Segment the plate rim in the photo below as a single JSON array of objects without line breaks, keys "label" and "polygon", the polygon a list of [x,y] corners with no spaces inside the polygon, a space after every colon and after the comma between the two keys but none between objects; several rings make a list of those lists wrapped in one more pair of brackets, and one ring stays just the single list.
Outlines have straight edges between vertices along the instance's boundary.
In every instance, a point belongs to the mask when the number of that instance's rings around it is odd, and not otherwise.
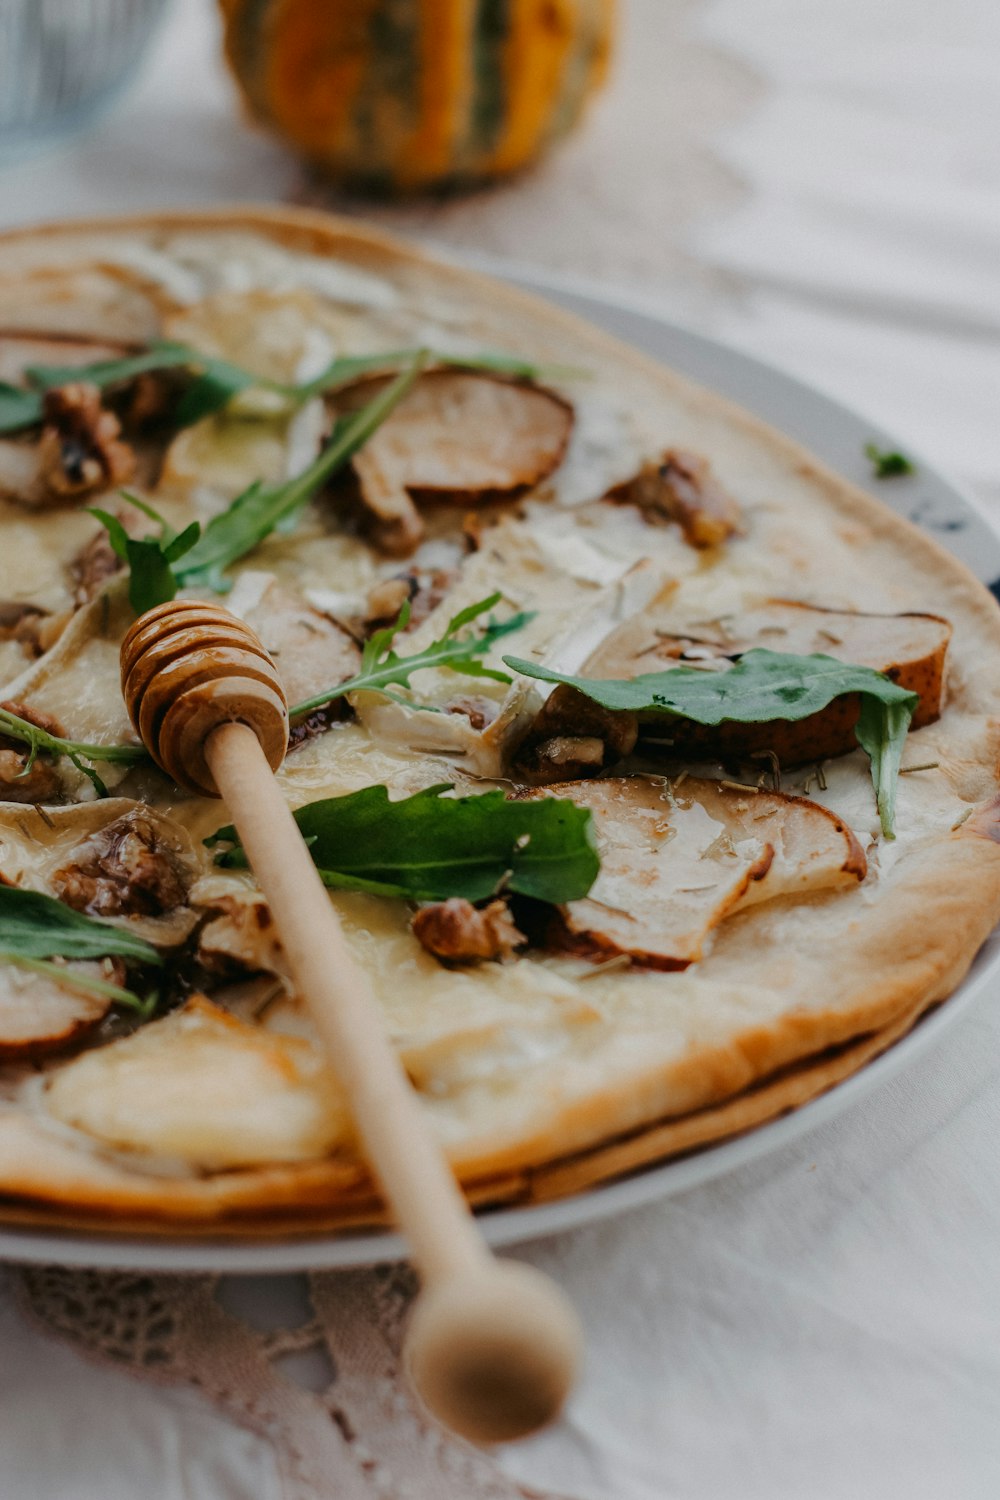
[{"label": "plate rim", "polygon": [[[921,1018],[912,1030],[855,1073],[800,1107],[742,1134],[549,1203],[488,1210],[477,1217],[484,1237],[494,1248],[507,1248],[559,1234],[701,1186],[811,1134],[908,1067],[981,998],[1000,974],[1000,928],[979,950],[966,977],[951,995]],[[407,1259],[408,1251],[404,1238],[392,1231],[301,1235],[257,1242],[219,1236],[207,1241],[169,1235],[146,1237],[0,1225],[0,1261],[47,1263],[120,1270],[259,1275],[359,1267]],[[743,349],[679,322],[642,299],[602,288],[584,279],[480,255],[456,256],[433,248],[444,257],[568,308],[622,338],[610,323],[624,315],[654,329],[663,342],[677,345],[668,362],[683,375],[705,384],[702,374],[687,367],[685,355],[697,364],[720,361],[741,377],[734,396],[725,380],[710,385],[766,422],[775,423],[771,411],[760,411],[743,382],[760,381],[763,390],[804,401],[816,418],[832,417],[837,427],[861,428],[875,441],[899,443],[890,430],[815,385]],[[952,506],[973,514],[995,542],[1000,577],[1000,527],[977,496],[920,453],[919,444],[901,444],[916,459],[921,485]],[[780,429],[810,447],[825,462],[832,462],[816,444],[815,434],[800,439],[794,422]],[[874,496],[884,501],[906,497],[906,487]],[[853,480],[872,494],[871,484],[855,475]]]}]

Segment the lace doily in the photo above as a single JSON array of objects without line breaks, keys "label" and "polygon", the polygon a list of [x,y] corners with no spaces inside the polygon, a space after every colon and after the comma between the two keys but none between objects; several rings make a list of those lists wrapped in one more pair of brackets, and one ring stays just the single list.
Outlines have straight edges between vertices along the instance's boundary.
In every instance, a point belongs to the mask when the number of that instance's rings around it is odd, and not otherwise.
[{"label": "lace doily", "polygon": [[[88,1358],[122,1367],[145,1379],[195,1385],[239,1422],[265,1437],[276,1450],[285,1500],[567,1500],[521,1486],[504,1475],[492,1456],[448,1435],[425,1414],[403,1380],[400,1365],[402,1331],[415,1288],[413,1273],[401,1266],[311,1276],[308,1285],[313,1316],[292,1329],[259,1332],[221,1304],[219,1278],[160,1276],[51,1267],[21,1269],[17,1281],[21,1305],[44,1330],[68,1340]],[[321,1353],[329,1364],[329,1380],[317,1391],[292,1379],[287,1367],[306,1352]]]}]

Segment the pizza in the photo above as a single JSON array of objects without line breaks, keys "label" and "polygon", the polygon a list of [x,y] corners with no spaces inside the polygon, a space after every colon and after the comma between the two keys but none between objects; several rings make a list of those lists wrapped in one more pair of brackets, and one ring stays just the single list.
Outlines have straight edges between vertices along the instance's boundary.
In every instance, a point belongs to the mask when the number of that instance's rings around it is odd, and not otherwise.
[{"label": "pizza", "polygon": [[0,255],[0,1220],[123,1231],[268,1235],[380,1223],[385,1211],[225,807],[158,771],[130,725],[121,694],[118,648],[137,615],[171,597],[213,601],[251,625],[277,666],[291,709],[291,740],[279,779],[428,1119],[472,1203],[486,1207],[560,1196],[740,1132],[800,1105],[864,1065],[954,990],[1000,912],[1000,614],[990,594],[934,542],[748,414],[549,306],[346,223],[308,212],[242,210],[60,225],[6,234]]}]

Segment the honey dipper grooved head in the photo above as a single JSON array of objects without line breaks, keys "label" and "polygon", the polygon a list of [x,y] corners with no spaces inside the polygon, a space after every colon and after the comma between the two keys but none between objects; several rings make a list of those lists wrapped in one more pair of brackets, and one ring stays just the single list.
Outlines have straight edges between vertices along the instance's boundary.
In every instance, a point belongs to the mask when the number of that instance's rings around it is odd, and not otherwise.
[{"label": "honey dipper grooved head", "polygon": [[220,795],[204,755],[205,742],[213,730],[225,722],[243,722],[256,733],[272,771],[282,764],[288,743],[288,706],[275,665],[250,626],[224,609],[196,601],[175,600],[148,611],[135,622],[122,643],[120,656],[122,693],[132,724],[155,762],[179,785],[204,796]]}]

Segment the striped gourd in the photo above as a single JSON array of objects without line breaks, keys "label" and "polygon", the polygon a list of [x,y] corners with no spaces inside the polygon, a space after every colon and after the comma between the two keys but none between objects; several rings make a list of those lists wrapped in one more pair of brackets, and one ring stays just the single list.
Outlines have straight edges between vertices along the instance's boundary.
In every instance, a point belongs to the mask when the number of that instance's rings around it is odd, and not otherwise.
[{"label": "striped gourd", "polygon": [[574,123],[588,97],[604,79],[613,31],[616,0],[221,0],[225,20],[227,56],[252,114],[335,177],[377,191],[409,191],[491,179],[522,167]]}]

